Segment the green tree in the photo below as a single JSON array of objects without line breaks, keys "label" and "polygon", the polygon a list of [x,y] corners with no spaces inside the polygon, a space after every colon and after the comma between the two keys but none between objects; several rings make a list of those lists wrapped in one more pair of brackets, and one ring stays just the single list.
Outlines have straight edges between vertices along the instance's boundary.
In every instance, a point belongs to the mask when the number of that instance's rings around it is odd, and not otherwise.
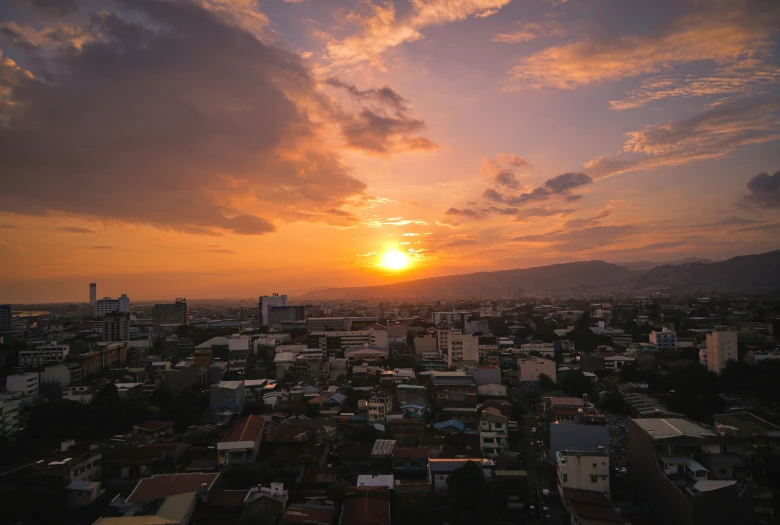
[{"label": "green tree", "polygon": [[468,461],[461,467],[454,470],[447,479],[445,517],[448,522],[455,525],[494,524],[497,520],[489,486],[482,470],[475,462]]},{"label": "green tree", "polygon": [[568,372],[564,375],[561,381],[561,389],[568,395],[574,397],[581,397],[585,394],[591,394],[593,385],[590,379],[580,371],[578,370]]}]

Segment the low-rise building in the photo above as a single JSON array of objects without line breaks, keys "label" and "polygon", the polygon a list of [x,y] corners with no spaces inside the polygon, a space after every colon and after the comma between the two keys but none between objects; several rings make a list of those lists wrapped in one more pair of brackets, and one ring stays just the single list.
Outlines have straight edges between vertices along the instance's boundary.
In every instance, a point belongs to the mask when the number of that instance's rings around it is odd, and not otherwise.
[{"label": "low-rise building", "polygon": [[556,464],[556,470],[559,486],[565,488],[593,491],[604,493],[610,493],[610,467],[609,456],[603,448],[590,451],[567,449],[557,451],[555,456]]},{"label": "low-rise building", "polygon": [[649,336],[649,342],[656,345],[659,350],[669,349],[676,350],[677,348],[677,335],[675,331],[666,329],[661,331],[652,330]]},{"label": "low-rise building", "polygon": [[65,400],[72,401],[87,405],[92,403],[94,396],[92,389],[88,386],[74,386],[70,387],[62,393],[62,399]]},{"label": "low-rise building", "polygon": [[509,421],[507,417],[501,414],[499,409],[488,407],[481,412],[479,420],[479,425],[480,447],[484,456],[493,459],[505,455],[508,445],[508,429],[507,425]]},{"label": "low-rise building", "polygon": [[493,460],[482,458],[430,458],[428,466],[428,474],[432,487],[433,493],[441,493],[447,488],[447,480],[450,474],[456,469],[461,467],[469,461],[473,462],[482,469],[483,473],[486,478],[491,478],[495,475],[496,466]]},{"label": "low-rise building", "polygon": [[339,525],[391,525],[390,504],[390,493],[388,487],[351,487],[346,489],[340,517],[339,518]]},{"label": "low-rise building", "polygon": [[21,413],[21,401],[0,400],[0,436],[7,437],[11,436],[19,430],[19,420]]},{"label": "low-rise building", "polygon": [[235,465],[251,463],[255,461],[259,452],[266,420],[263,416],[250,415],[237,423],[221,440],[217,445],[219,469],[223,469]]},{"label": "low-rise building", "polygon": [[556,362],[550,359],[535,357],[528,357],[526,358],[521,358],[517,360],[517,368],[520,382],[539,382],[539,376],[543,374],[549,377],[553,382],[557,382],[556,367]]},{"label": "low-rise building", "polygon": [[99,480],[102,472],[102,454],[98,445],[82,444],[76,444],[75,440],[62,441],[59,451],[41,461],[34,464],[31,471],[32,476],[53,477],[69,481],[78,480]]},{"label": "low-rise building", "polygon": [[39,377],[38,373],[18,373],[6,377],[6,391],[11,392],[18,392],[25,396],[36,396],[39,392]]},{"label": "low-rise building", "polygon": [[392,411],[393,405],[393,400],[392,396],[384,396],[377,394],[368,399],[368,421],[377,421],[386,420]]},{"label": "low-rise building", "polygon": [[489,384],[484,384],[477,387],[478,395],[484,397],[494,397],[503,398],[507,397],[507,387],[501,384],[497,383],[487,383]]},{"label": "low-rise building", "polygon": [[603,358],[604,362],[604,369],[613,372],[618,372],[626,366],[631,365],[635,363],[636,359],[632,357],[623,356],[615,355],[617,356],[605,357]]},{"label": "low-rise building", "polygon": [[18,362],[20,367],[37,366],[49,363],[61,363],[68,357],[70,346],[66,344],[49,343],[32,349],[24,350],[20,350],[18,356]]},{"label": "low-rise building", "polygon": [[213,409],[223,409],[236,410],[240,411],[245,402],[245,387],[243,381],[221,381],[217,384],[211,385],[210,390],[210,404]]}]

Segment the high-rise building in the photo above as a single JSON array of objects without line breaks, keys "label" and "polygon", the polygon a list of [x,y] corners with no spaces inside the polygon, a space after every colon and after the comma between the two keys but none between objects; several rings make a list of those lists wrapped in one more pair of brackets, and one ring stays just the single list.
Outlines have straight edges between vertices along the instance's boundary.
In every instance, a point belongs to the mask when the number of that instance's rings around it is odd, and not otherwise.
[{"label": "high-rise building", "polygon": [[259,296],[259,326],[268,325],[269,320],[268,313],[268,308],[271,306],[287,306],[287,295],[281,295],[274,293],[270,296]]},{"label": "high-rise building", "polygon": [[177,326],[190,324],[190,317],[189,310],[186,298],[177,298],[175,303],[167,303],[157,304],[153,307],[152,316],[154,326],[167,325],[172,325]]},{"label": "high-rise building", "polygon": [[448,366],[454,366],[462,362],[475,363],[479,363],[479,337],[473,335],[447,330],[438,330],[437,333],[438,338],[439,352],[447,355]]},{"label": "high-rise building", "polygon": [[130,302],[129,298],[126,294],[122,294],[119,298],[114,299],[107,297],[96,301],[94,305],[94,317],[104,317],[107,313],[115,312],[130,313]]},{"label": "high-rise building", "polygon": [[96,283],[90,283],[89,288],[89,297],[90,305],[94,306],[96,304],[97,296],[96,287]]},{"label": "high-rise building", "polygon": [[130,327],[130,314],[125,312],[119,312],[115,311],[107,314],[103,317],[102,323],[103,341],[107,342],[126,341],[129,339]]},{"label": "high-rise building", "polygon": [[305,314],[305,306],[276,306],[270,305],[267,310],[268,314],[265,324],[270,327],[275,328],[280,328],[283,322],[290,322],[303,321],[306,319]]},{"label": "high-rise building", "polygon": [[0,333],[5,332],[11,331],[12,323],[12,313],[10,304],[0,304]]},{"label": "high-rise building", "polygon": [[738,337],[736,331],[728,331],[726,327],[720,326],[716,326],[713,332],[707,334],[706,338],[707,358],[707,365],[709,370],[720,374],[725,367],[728,360],[738,361],[738,346],[737,341]]}]

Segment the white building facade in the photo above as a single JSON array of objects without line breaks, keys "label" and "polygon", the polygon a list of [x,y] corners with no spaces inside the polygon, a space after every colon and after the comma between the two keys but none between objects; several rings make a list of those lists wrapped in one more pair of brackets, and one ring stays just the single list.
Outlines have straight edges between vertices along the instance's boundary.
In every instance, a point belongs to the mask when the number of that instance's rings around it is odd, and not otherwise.
[{"label": "white building facade", "polygon": [[725,367],[728,360],[738,361],[737,331],[728,331],[725,327],[719,326],[712,332],[706,335],[707,359],[707,365],[709,370],[720,374]]}]

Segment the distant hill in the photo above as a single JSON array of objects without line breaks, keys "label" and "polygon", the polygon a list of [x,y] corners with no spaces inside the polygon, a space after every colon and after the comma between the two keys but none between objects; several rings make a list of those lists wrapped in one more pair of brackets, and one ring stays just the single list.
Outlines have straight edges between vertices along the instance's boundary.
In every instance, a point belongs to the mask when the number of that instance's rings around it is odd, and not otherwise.
[{"label": "distant hill", "polygon": [[659,266],[678,265],[693,263],[703,263],[708,264],[714,262],[713,260],[693,257],[689,257],[681,260],[667,261],[656,262],[647,260],[626,262],[618,262],[613,264],[621,266],[630,270],[644,272],[642,271],[647,271]]},{"label": "distant hill", "polygon": [[507,297],[510,289],[514,291],[521,288],[528,292],[552,292],[585,286],[596,286],[625,281],[635,275],[632,271],[624,267],[597,260],[553,265],[524,269],[475,273],[415,280],[378,286],[334,288],[312,291],[295,298],[297,300],[309,300],[343,298],[364,299],[429,297],[433,298],[498,297]]},{"label": "distant hill", "polygon": [[695,262],[678,265],[665,265],[656,267],[637,278],[637,288],[663,287],[675,290],[706,290],[727,292],[734,291],[754,292],[780,290],[780,250],[760,254],[740,256],[723,261],[709,263]]}]

